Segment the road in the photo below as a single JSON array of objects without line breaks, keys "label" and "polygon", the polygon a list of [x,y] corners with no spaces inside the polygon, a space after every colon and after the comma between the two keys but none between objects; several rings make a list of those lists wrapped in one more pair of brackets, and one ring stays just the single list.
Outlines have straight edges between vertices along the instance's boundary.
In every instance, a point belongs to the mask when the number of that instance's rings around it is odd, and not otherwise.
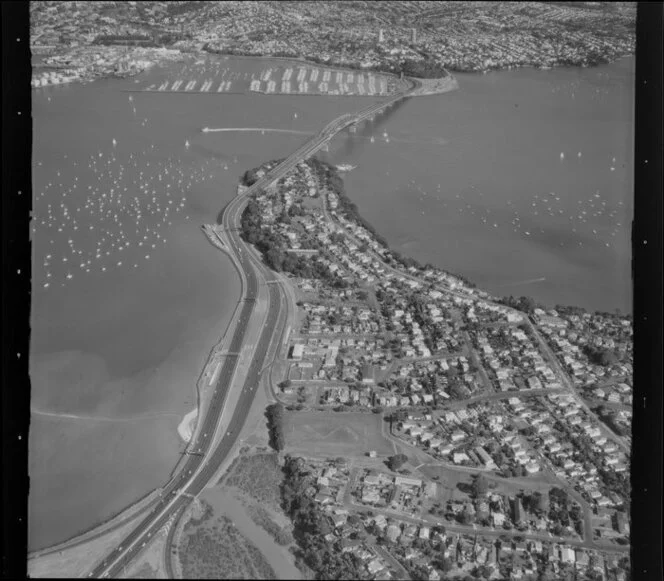
[{"label": "road", "polygon": [[260,375],[264,369],[267,353],[276,333],[281,307],[281,284],[268,284],[268,311],[258,342],[255,346],[250,366],[226,432],[215,447],[219,421],[238,366],[239,354],[243,348],[250,319],[258,297],[259,285],[256,271],[260,270],[267,283],[277,281],[277,277],[256,260],[238,234],[240,216],[252,193],[267,187],[285,175],[299,163],[312,155],[341,130],[365,119],[406,97],[408,93],[402,93],[368,107],[354,114],[344,114],[326,125],[319,133],[228,204],[223,213],[221,222],[228,240],[228,252],[245,275],[246,283],[242,290],[242,309],[207,410],[198,431],[199,437],[190,445],[188,458],[177,475],[163,489],[158,500],[141,521],[104,560],[89,573],[89,577],[113,577],[121,574],[164,524],[186,507],[206,486],[217,471],[233,447],[246,419],[259,383]]}]

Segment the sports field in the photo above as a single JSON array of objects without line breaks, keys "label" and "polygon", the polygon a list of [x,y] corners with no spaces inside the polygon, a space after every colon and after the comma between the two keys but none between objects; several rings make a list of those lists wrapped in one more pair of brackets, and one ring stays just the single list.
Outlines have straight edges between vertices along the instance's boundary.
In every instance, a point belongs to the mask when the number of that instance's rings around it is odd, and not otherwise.
[{"label": "sports field", "polygon": [[347,457],[363,457],[370,451],[375,451],[379,455],[389,455],[395,453],[392,444],[382,435],[381,426],[383,421],[380,415],[371,413],[319,412],[287,412],[284,417],[284,430],[286,438],[286,452],[308,456]]}]

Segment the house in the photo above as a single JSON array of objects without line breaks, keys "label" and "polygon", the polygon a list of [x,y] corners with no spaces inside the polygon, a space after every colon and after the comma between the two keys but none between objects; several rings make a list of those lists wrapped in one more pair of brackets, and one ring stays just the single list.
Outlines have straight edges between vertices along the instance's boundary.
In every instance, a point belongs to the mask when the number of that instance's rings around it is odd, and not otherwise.
[{"label": "house", "polygon": [[422,481],[419,479],[404,477],[400,476],[396,476],[394,479],[395,486],[403,486],[419,488],[422,486]]},{"label": "house", "polygon": [[381,530],[384,530],[387,525],[387,521],[386,517],[382,514],[377,515],[379,516],[374,517],[373,522],[374,525]]},{"label": "house", "polygon": [[304,344],[297,344],[292,347],[291,356],[291,358],[297,360],[301,360],[303,355],[304,348]]},{"label": "house", "polygon": [[453,461],[455,464],[459,464],[465,461],[470,461],[470,460],[469,456],[465,453],[461,452],[462,453],[454,453],[453,456]]},{"label": "house", "polygon": [[587,568],[589,563],[589,556],[585,551],[581,550],[576,550],[575,555],[575,563],[578,568]]},{"label": "house", "polygon": [[371,574],[375,574],[384,569],[386,567],[385,566],[380,559],[376,558],[367,565],[367,569]]},{"label": "house", "polygon": [[462,430],[457,430],[451,434],[451,438],[452,442],[457,442],[464,439],[466,436],[465,432],[461,431]]},{"label": "house", "polygon": [[365,384],[371,385],[375,383],[375,370],[372,366],[368,365],[364,365],[361,370],[362,383]]},{"label": "house", "polygon": [[515,524],[519,524],[523,518],[524,512],[521,501],[522,500],[518,497],[513,500],[512,507],[513,512],[512,515],[512,519]]},{"label": "house", "polygon": [[615,515],[614,520],[616,530],[621,534],[629,534],[630,530],[629,522],[625,513],[616,511]]},{"label": "house", "polygon": [[390,541],[394,542],[398,539],[401,534],[401,530],[399,526],[394,524],[390,524],[387,528],[386,533],[385,533],[387,537]]}]

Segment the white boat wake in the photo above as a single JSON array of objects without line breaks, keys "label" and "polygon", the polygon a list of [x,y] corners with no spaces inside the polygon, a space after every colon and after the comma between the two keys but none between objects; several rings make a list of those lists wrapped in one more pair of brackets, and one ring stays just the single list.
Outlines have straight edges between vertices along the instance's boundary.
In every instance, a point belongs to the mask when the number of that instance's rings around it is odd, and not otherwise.
[{"label": "white boat wake", "polygon": [[286,133],[302,135],[311,135],[315,133],[314,131],[305,131],[271,128],[257,128],[253,127],[237,128],[212,128],[204,127],[201,131],[205,133],[212,132],[250,132],[273,133]]},{"label": "white boat wake", "polygon": [[546,280],[545,276],[540,278],[530,279],[522,281],[515,282],[502,285],[500,286],[505,287],[523,285],[536,283],[545,281]]}]

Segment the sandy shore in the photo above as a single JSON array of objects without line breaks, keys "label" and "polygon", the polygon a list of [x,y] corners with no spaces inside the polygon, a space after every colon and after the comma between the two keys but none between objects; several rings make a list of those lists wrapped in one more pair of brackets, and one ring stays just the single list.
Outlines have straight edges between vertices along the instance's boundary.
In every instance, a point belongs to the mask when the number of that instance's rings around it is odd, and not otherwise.
[{"label": "sandy shore", "polygon": [[197,423],[198,412],[198,408],[195,408],[184,416],[183,420],[179,424],[177,429],[178,433],[182,440],[188,443],[191,439],[196,427]]}]

